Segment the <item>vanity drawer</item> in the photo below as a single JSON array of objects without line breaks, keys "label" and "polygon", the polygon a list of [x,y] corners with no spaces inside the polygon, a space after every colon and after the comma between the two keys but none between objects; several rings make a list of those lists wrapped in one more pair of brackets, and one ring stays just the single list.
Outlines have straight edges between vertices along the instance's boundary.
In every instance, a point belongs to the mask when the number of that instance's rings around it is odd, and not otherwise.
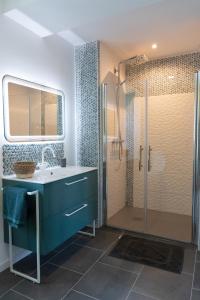
[{"label": "vanity drawer", "polygon": [[[91,197],[86,200],[84,204],[75,207],[71,209],[64,210],[64,211],[58,214],[50,216],[40,222],[40,245],[41,255],[45,255],[52,251],[68,239],[73,236],[76,232],[80,230],[86,226],[92,224],[92,221],[97,218],[97,197]],[[13,245],[35,252],[36,248],[35,215],[30,215],[30,216],[26,225],[17,229],[13,228]],[[4,222],[4,228],[5,240],[8,244],[8,229],[7,222]]]},{"label": "vanity drawer", "polygon": [[85,200],[92,196],[97,196],[97,172],[95,171],[64,179],[53,183],[47,184],[44,191],[46,207],[44,211],[45,217],[56,214],[65,210],[70,209],[83,204]]},{"label": "vanity drawer", "polygon": [[48,253],[60,245],[72,236],[78,231],[85,227],[86,225],[90,225],[97,217],[97,198],[90,198],[82,204],[71,209],[68,209],[58,214],[51,217],[47,218],[43,224],[42,233],[42,251],[44,255]]}]

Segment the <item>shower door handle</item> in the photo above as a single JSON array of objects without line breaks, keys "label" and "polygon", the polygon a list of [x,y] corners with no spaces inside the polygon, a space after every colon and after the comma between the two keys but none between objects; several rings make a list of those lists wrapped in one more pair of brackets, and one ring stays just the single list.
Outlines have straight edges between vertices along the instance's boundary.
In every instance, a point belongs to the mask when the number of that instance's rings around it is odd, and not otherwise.
[{"label": "shower door handle", "polygon": [[152,148],[149,144],[148,157],[148,172],[152,171],[151,170],[152,165],[151,164],[151,156]]},{"label": "shower door handle", "polygon": [[142,146],[143,145],[140,145],[139,152],[139,170],[140,172],[143,166],[142,161],[142,153],[144,149]]}]

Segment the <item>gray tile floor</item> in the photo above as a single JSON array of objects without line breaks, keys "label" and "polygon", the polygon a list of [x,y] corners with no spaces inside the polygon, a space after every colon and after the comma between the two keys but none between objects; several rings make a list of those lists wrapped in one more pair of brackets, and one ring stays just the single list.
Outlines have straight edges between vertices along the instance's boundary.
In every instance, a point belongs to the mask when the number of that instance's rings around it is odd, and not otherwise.
[{"label": "gray tile floor", "polygon": [[[28,299],[49,300],[88,300],[92,299],[107,300],[194,300],[200,299],[200,254],[193,248],[188,246],[185,251],[183,271],[181,275],[173,273],[108,256],[110,249],[114,246],[122,232],[106,228],[97,230],[97,235],[94,239],[79,235],[69,241],[42,260],[42,282],[39,286],[12,274],[7,270],[0,274],[0,299],[5,300],[24,300]],[[16,265],[19,270],[26,270],[29,274],[34,272],[35,266],[35,257],[31,255]]]}]

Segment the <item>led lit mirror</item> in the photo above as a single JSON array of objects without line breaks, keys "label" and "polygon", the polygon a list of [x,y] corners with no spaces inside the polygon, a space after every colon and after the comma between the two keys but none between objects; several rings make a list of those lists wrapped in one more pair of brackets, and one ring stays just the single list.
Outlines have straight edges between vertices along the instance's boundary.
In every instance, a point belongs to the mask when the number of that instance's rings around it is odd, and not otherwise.
[{"label": "led lit mirror", "polygon": [[61,91],[13,77],[9,76],[4,76],[3,81],[4,114],[5,136],[8,141],[31,141],[54,140],[60,140],[64,138],[64,95]]}]

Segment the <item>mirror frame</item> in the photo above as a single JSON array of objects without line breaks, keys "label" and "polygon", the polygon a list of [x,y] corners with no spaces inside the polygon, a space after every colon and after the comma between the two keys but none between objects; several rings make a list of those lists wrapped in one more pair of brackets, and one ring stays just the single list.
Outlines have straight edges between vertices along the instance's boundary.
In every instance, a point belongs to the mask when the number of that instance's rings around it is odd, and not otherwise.
[{"label": "mirror frame", "polygon": [[[65,136],[65,117],[64,119],[65,113],[65,97],[63,92],[59,90],[46,86],[15,77],[10,75],[5,75],[3,78],[2,82],[3,100],[3,111],[4,117],[3,115],[4,123],[4,135],[7,141],[10,142],[32,142],[51,141],[55,141],[64,140]],[[48,92],[58,95],[62,97],[62,135],[49,135],[44,136],[40,135],[30,136],[14,136],[10,134],[10,124],[9,107],[8,86],[9,82],[10,83],[18,84],[23,86],[32,88],[37,89]]]}]

